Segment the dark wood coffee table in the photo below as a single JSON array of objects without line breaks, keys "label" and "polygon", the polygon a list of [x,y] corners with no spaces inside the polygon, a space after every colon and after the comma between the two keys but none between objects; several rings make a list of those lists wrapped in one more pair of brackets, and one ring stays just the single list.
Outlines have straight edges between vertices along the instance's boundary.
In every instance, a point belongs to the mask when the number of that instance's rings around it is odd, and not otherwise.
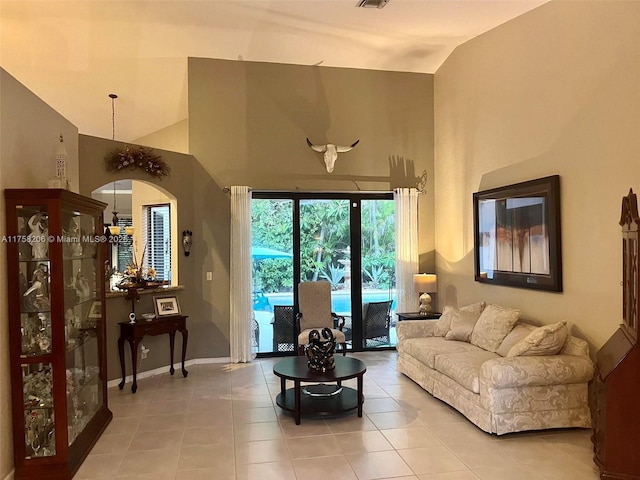
[{"label": "dark wood coffee table", "polygon": [[[281,379],[281,392],[276,398],[277,405],[284,410],[292,412],[297,426],[302,416],[336,416],[357,409],[358,417],[362,417],[362,406],[364,402],[363,387],[363,376],[366,371],[366,365],[360,360],[351,357],[335,356],[335,369],[324,373],[312,371],[307,365],[307,358],[303,356],[285,358],[273,366],[273,373]],[[357,377],[357,390],[342,386],[342,381]],[[286,380],[293,380],[294,388],[286,389]],[[312,382],[316,385],[306,385],[301,387],[301,382]],[[326,385],[333,383],[337,385]]]}]

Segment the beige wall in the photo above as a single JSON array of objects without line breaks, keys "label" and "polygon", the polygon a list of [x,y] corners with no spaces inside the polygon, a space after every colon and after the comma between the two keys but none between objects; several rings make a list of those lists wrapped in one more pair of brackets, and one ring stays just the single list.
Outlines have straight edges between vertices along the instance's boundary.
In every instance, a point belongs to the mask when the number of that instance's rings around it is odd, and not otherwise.
[{"label": "beige wall", "polygon": [[[640,42],[640,2],[558,2],[554,1],[464,44],[453,53],[435,75],[436,189],[436,242],[440,300],[445,296],[447,303],[461,305],[480,299],[522,309],[522,315],[546,323],[567,319],[578,332],[599,348],[621,321],[621,248],[619,220],[621,200],[631,187],[640,190],[640,65],[638,53]],[[473,277],[472,192],[554,174],[560,174],[564,281],[564,293],[547,293],[475,283]]]},{"label": "beige wall", "polygon": [[[7,188],[46,188],[49,177],[55,176],[55,156],[59,144],[58,137],[63,133],[68,159],[68,173],[73,191],[78,191],[78,135],[77,128],[52,109],[4,70],[0,69],[0,190]],[[5,478],[13,470],[13,452],[8,329],[9,325],[6,269],[6,248],[0,244],[0,309],[0,478]],[[6,234],[5,209],[4,195],[0,195],[0,238]]]},{"label": "beige wall", "polygon": [[[131,170],[116,172],[105,172],[102,159],[113,149],[123,147],[122,143],[81,134],[79,138],[80,174],[82,181],[81,194],[88,195],[97,188],[114,180],[128,178],[153,184],[175,198],[177,207],[177,231],[192,230],[194,234],[194,243],[189,258],[179,253],[178,273],[180,282],[186,288],[177,294],[182,312],[189,316],[188,325],[189,333],[188,358],[228,357],[229,350],[228,314],[223,314],[224,308],[228,309],[228,293],[226,299],[216,298],[216,282],[206,281],[206,271],[213,271],[214,259],[219,247],[204,240],[205,232],[216,231],[221,204],[213,199],[213,192],[219,192],[218,187],[192,156],[156,149],[171,168],[171,175],[160,181],[139,170]],[[120,371],[117,352],[118,322],[126,320],[131,305],[122,298],[107,299],[107,373],[109,381],[119,377]],[[144,342],[150,349],[149,355],[140,366],[140,372],[168,365],[168,339],[163,336],[145,338]],[[145,295],[136,306],[136,313],[153,312],[152,295]]]},{"label": "beige wall", "polygon": [[[214,180],[217,190],[210,192],[214,208],[202,208],[198,213],[215,219],[216,228],[202,233],[204,242],[213,246],[212,255],[215,287],[213,301],[222,311],[223,329],[229,329],[229,196],[221,191],[224,186],[247,185],[255,190],[312,191],[389,191],[396,187],[415,186],[420,175],[425,169],[428,173],[428,194],[420,197],[420,246],[422,271],[431,271],[435,268],[433,214],[433,75],[279,64],[190,58],[189,66],[189,150]],[[316,144],[330,143],[347,145],[359,138],[360,142],[351,152],[340,154],[333,173],[327,173],[321,155],[312,151],[306,144],[307,137]]]},{"label": "beige wall", "polygon": [[176,152],[188,154],[189,150],[188,142],[189,134],[188,129],[189,127],[187,118],[185,119],[158,131],[135,140],[133,143],[141,145],[151,146]]}]

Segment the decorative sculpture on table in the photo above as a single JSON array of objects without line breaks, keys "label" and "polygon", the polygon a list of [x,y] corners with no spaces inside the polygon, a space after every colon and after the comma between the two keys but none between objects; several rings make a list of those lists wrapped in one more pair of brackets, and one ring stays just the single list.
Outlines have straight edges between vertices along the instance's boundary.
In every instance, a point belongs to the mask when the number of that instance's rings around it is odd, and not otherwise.
[{"label": "decorative sculpture on table", "polygon": [[347,152],[353,149],[359,142],[359,139],[349,146],[339,146],[332,144],[316,145],[312,144],[308,138],[306,140],[309,147],[313,150],[320,153],[324,153],[324,160],[326,168],[328,173],[332,173],[339,153]]},{"label": "decorative sculpture on table", "polygon": [[335,368],[335,363],[334,356],[336,344],[334,336],[329,328],[322,328],[322,335],[325,340],[321,340],[319,331],[314,329],[309,334],[309,344],[304,348],[308,359],[308,367],[313,370],[324,373]]}]

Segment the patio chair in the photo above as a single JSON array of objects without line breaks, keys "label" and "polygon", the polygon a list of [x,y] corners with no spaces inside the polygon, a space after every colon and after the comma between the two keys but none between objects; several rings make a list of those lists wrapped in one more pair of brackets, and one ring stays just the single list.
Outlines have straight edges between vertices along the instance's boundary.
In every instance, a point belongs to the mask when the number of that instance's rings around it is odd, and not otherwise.
[{"label": "patio chair", "polygon": [[331,311],[331,283],[324,281],[308,282],[301,282],[298,286],[298,291],[299,313],[297,317],[298,331],[300,332],[298,336],[298,355],[304,355],[304,345],[309,342],[309,335],[310,331],[315,329],[320,331],[324,328],[330,328],[335,338],[336,345],[340,345],[344,356],[347,348],[345,335],[342,331],[345,323],[345,317],[337,315]]},{"label": "patio chair", "polygon": [[363,321],[363,336],[365,343],[364,347],[387,345],[391,342],[389,333],[390,323],[390,312],[393,300],[380,302],[372,302],[364,304]]},{"label": "patio chair", "polygon": [[296,350],[295,319],[294,310],[294,306],[276,305],[273,308],[274,318],[272,323],[273,329],[273,352],[292,352]]}]

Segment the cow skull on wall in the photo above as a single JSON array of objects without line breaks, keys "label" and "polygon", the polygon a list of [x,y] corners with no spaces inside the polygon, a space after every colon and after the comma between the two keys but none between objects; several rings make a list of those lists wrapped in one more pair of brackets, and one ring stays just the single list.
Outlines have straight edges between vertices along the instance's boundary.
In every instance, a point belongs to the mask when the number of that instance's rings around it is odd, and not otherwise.
[{"label": "cow skull on wall", "polygon": [[327,171],[329,173],[333,172],[338,153],[342,153],[347,152],[353,149],[359,142],[357,139],[352,145],[348,146],[337,146],[333,144],[317,145],[312,144],[307,137],[307,143],[311,149],[317,152],[324,154],[324,160]]}]

